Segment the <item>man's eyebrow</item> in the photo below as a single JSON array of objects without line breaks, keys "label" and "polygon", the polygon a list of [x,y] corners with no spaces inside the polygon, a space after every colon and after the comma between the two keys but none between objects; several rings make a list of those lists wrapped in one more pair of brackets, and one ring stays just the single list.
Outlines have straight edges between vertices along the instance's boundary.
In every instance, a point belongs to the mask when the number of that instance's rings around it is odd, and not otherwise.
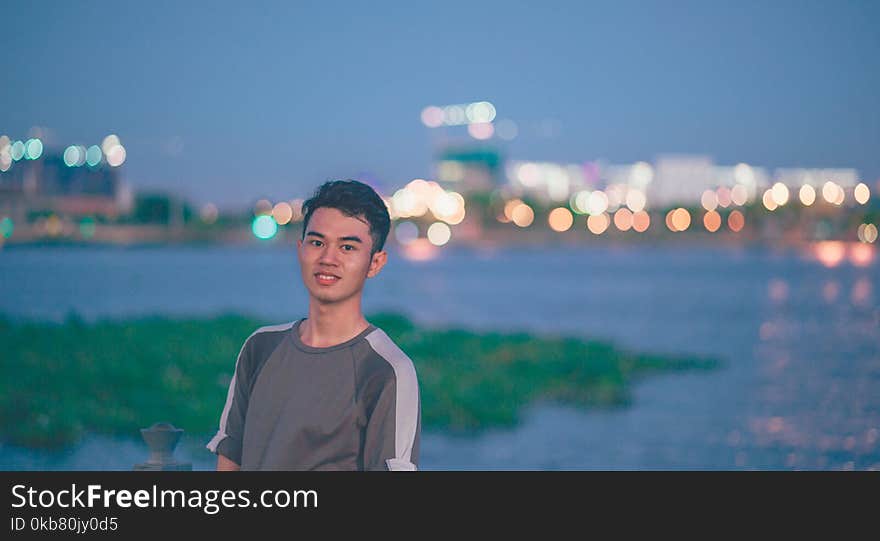
[{"label": "man's eyebrow", "polygon": [[[363,244],[363,240],[357,236],[342,236],[344,237],[339,237],[338,241],[346,241],[357,242]],[[323,234],[315,231],[309,230],[305,236],[314,236],[323,239],[327,237]]]}]

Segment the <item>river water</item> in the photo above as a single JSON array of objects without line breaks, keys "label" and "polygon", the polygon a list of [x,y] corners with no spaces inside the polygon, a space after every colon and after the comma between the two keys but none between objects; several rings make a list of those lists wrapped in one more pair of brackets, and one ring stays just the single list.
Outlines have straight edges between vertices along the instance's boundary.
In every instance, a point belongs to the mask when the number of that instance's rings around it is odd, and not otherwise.
[{"label": "river water", "polygon": [[[718,357],[724,365],[712,372],[651,375],[636,385],[632,406],[613,410],[582,410],[550,404],[530,406],[518,427],[465,437],[430,431],[422,434],[422,469],[880,469],[880,303],[877,261],[844,259],[831,267],[804,253],[761,249],[679,246],[559,246],[527,249],[447,249],[427,261],[408,260],[393,253],[385,270],[367,285],[364,311],[394,310],[426,325],[575,335],[611,340],[621,347],[660,353],[690,353]],[[151,314],[191,316],[238,312],[281,323],[303,316],[307,300],[299,279],[295,255],[289,247],[248,247],[102,248],[94,247],[8,248],[0,252],[0,312],[15,319],[62,319],[72,311],[85,318],[122,318]],[[0,445],[0,469],[128,469],[147,458],[146,446],[139,441],[93,436],[75,448],[53,454]],[[187,435],[175,454],[199,469],[211,468],[214,456],[203,449],[205,436]]]}]

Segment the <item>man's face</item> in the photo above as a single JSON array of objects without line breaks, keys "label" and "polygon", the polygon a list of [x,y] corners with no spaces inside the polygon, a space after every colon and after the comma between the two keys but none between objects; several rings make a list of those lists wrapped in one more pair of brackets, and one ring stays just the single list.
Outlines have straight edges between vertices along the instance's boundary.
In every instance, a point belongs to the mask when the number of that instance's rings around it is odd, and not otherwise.
[{"label": "man's face", "polygon": [[383,250],[371,255],[372,243],[369,226],[364,220],[346,215],[337,209],[323,207],[315,210],[306,227],[304,239],[297,242],[298,254],[303,282],[313,300],[326,304],[343,302],[361,294],[366,279],[376,275],[384,265],[387,255]]}]

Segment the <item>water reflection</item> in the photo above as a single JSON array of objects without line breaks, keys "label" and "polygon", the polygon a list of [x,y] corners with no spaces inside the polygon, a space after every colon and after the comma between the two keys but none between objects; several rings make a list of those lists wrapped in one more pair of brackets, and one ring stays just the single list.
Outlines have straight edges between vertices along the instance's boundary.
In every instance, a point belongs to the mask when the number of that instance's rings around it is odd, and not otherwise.
[{"label": "water reflection", "polygon": [[867,307],[872,304],[872,299],[873,289],[872,282],[866,277],[860,277],[853,286],[851,294],[851,300],[853,304],[858,306]]},{"label": "water reflection", "polygon": [[759,399],[752,403],[751,414],[742,429],[729,432],[727,444],[739,449],[734,463],[741,468],[762,467],[762,456],[771,451],[784,457],[781,466],[794,469],[880,469],[880,386],[880,337],[874,315],[876,311],[872,280],[859,265],[848,268],[840,265],[849,249],[842,243],[819,243],[813,248],[816,258],[834,274],[816,283],[790,283],[778,278],[768,279],[766,287],[765,319],[758,328],[759,342],[755,350],[759,368],[755,391]]}]

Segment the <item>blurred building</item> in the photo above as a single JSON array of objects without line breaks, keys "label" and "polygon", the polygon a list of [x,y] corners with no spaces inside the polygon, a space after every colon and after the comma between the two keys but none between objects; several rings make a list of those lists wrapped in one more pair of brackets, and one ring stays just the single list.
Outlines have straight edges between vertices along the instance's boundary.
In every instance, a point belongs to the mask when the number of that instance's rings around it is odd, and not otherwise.
[{"label": "blurred building", "polygon": [[434,168],[435,178],[444,189],[453,190],[460,193],[485,192],[490,191],[502,185],[505,180],[503,176],[503,159],[499,151],[493,147],[482,145],[457,145],[444,148],[435,155]]},{"label": "blurred building", "polygon": [[698,206],[705,191],[723,190],[742,196],[744,201],[760,201],[760,192],[777,182],[781,182],[791,189],[797,189],[806,184],[818,189],[829,180],[844,188],[853,188],[859,181],[859,172],[855,169],[824,169],[778,168],[771,173],[767,168],[741,163],[734,165],[716,165],[711,157],[702,155],[660,155],[653,163],[613,164],[599,160],[580,163],[566,163],[510,160],[504,164],[508,191],[514,196],[527,196],[545,203],[572,201],[581,192],[604,191],[610,200],[624,200],[629,193],[637,192],[645,197],[647,208],[667,208],[678,205]]},{"label": "blurred building", "polygon": [[858,170],[850,168],[824,169],[822,168],[779,168],[775,170],[774,177],[775,180],[781,182],[791,188],[798,188],[805,185],[809,185],[815,188],[820,188],[826,181],[832,181],[843,188],[852,188],[859,183],[859,174]]},{"label": "blurred building", "polygon": [[0,172],[0,214],[8,215],[17,221],[26,221],[28,214],[35,212],[51,212],[73,216],[101,216],[113,219],[128,213],[132,208],[133,194],[120,175],[120,169],[102,162],[95,165],[68,166],[61,154],[46,152],[36,159],[22,159],[15,162],[5,171]]}]

